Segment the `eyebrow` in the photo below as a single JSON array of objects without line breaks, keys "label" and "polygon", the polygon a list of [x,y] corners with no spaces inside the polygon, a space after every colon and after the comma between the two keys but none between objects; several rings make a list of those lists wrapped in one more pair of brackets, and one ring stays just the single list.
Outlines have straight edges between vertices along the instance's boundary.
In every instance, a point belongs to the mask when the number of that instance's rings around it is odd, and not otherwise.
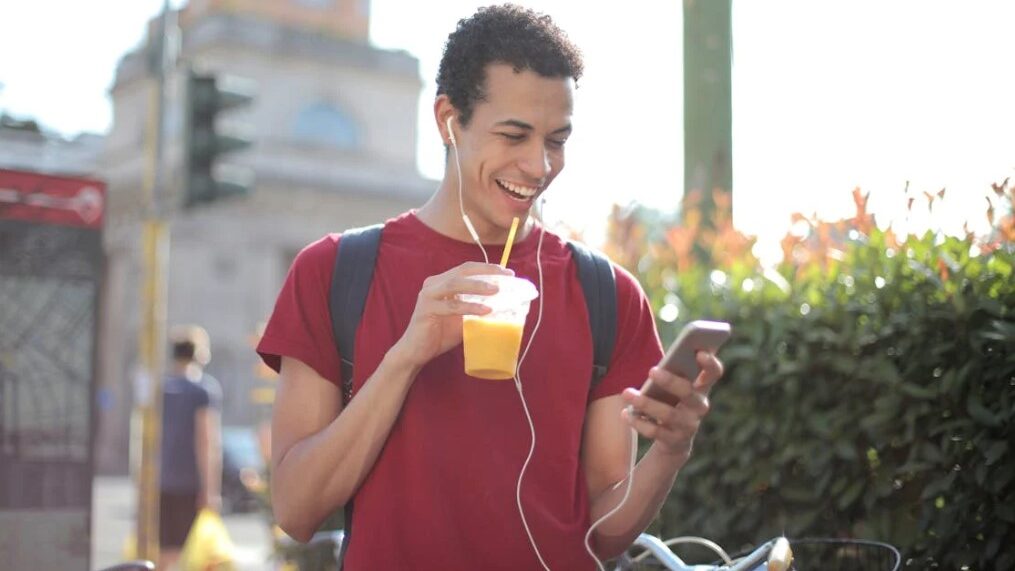
[{"label": "eyebrow", "polygon": [[[535,130],[532,125],[516,119],[510,119],[498,122],[494,126],[506,126],[518,128],[529,131]],[[551,134],[566,134],[572,132],[572,126],[570,123],[552,132]]]}]

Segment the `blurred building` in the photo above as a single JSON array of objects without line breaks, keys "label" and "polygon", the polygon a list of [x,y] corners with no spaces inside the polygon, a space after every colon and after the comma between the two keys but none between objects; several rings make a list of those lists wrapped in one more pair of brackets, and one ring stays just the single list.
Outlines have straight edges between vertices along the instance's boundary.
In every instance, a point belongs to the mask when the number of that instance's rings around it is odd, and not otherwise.
[{"label": "blurred building", "polygon": [[84,132],[70,140],[47,132],[32,119],[19,119],[6,115],[0,115],[0,168],[5,168],[61,175],[89,175],[96,172],[99,158],[103,149],[103,136]]},{"label": "blurred building", "polygon": [[[381,50],[368,45],[369,2],[365,0],[192,0],[179,16],[182,33],[181,66],[167,79],[166,185],[172,206],[168,323],[194,322],[207,328],[212,338],[212,362],[208,369],[224,386],[224,424],[249,424],[259,415],[249,396],[264,381],[256,378],[256,359],[250,340],[257,327],[268,316],[293,257],[305,245],[327,233],[382,220],[423,202],[437,184],[420,176],[416,167],[417,105],[422,85],[416,59],[404,52]],[[114,120],[100,161],[99,174],[108,182],[109,204],[105,241],[108,258],[105,289],[106,311],[101,326],[100,384],[112,394],[113,407],[100,419],[97,469],[106,473],[126,470],[133,379],[137,372],[142,268],[139,248],[142,211],[143,144],[152,79],[141,47],[121,59],[111,90]],[[185,211],[179,209],[184,63],[253,80],[258,88],[253,106],[236,112],[235,120],[253,126],[256,145],[234,162],[254,169],[257,182],[252,196]]]}]

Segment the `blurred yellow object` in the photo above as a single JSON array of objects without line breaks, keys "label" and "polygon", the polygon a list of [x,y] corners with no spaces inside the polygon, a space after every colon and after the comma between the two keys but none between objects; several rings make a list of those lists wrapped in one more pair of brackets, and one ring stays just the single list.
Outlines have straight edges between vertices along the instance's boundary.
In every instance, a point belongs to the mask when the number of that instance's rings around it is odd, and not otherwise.
[{"label": "blurred yellow object", "polygon": [[123,544],[121,555],[124,560],[133,560],[137,558],[137,548],[136,533],[131,530],[126,537]]},{"label": "blurred yellow object", "polygon": [[272,404],[275,399],[275,387],[259,387],[251,390],[250,395],[251,401],[256,404]]},{"label": "blurred yellow object", "polygon": [[235,547],[219,514],[211,509],[202,509],[195,520],[189,532],[184,544],[180,559],[180,566],[183,571],[235,571]]}]

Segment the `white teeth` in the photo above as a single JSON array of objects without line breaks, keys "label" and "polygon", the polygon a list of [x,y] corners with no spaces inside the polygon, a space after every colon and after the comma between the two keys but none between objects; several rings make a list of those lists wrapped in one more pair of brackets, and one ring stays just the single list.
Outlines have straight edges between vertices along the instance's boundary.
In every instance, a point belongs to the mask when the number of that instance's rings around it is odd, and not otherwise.
[{"label": "white teeth", "polygon": [[499,183],[509,190],[524,197],[532,197],[538,192],[538,188],[532,188],[521,186],[502,180],[498,180]]}]

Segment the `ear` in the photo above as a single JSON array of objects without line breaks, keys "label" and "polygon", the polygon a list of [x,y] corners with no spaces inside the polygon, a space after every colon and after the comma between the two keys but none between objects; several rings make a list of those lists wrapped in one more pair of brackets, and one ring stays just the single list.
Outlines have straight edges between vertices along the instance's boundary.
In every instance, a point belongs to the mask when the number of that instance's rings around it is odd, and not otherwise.
[{"label": "ear", "polygon": [[437,126],[445,146],[450,146],[452,134],[449,131],[448,121],[458,116],[457,111],[446,94],[441,94],[435,99],[434,108],[434,115]]}]

